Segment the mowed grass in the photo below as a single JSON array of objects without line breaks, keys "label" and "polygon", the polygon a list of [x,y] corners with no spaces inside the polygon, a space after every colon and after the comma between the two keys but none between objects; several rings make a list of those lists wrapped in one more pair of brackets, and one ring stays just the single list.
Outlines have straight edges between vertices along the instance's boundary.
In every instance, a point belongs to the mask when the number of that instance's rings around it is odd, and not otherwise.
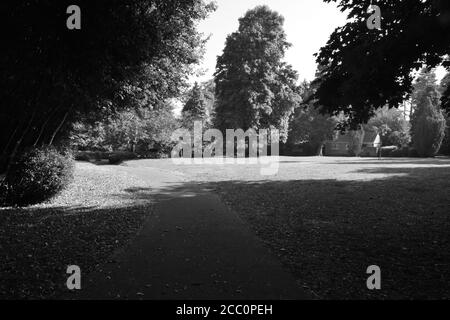
[{"label": "mowed grass", "polygon": [[[260,167],[253,165],[186,165],[176,166],[167,161],[133,162],[131,166],[152,166],[182,172],[205,187],[219,193],[227,204],[249,223],[257,234],[294,274],[298,280],[299,285],[310,291],[319,299],[450,299],[450,159],[387,159],[329,158],[281,158],[278,174],[273,176],[261,176]],[[382,273],[382,291],[368,291],[366,284],[367,276],[366,271],[369,265],[378,265]]]},{"label": "mowed grass", "polygon": [[[170,160],[150,160],[130,161],[121,166],[98,166],[78,162],[74,183],[62,194],[48,203],[27,208],[0,208],[0,298],[57,298],[65,291],[66,271],[67,265],[80,265],[84,274],[101,269],[102,263],[114,260],[114,253],[123,248],[135,235],[150,212],[159,177],[143,177],[143,168],[152,167],[184,177],[178,184],[193,182],[220,195],[224,201],[248,223],[267,246],[297,278],[298,284],[320,299],[396,299],[400,298],[441,299],[450,297],[450,159],[383,159],[331,158],[287,158],[281,157],[277,175],[262,176],[259,165],[176,165]],[[366,268],[371,265],[378,265],[382,272],[382,291],[369,291],[366,286]],[[164,193],[177,192],[177,183],[166,186]],[[145,194],[132,192],[141,189]]]}]

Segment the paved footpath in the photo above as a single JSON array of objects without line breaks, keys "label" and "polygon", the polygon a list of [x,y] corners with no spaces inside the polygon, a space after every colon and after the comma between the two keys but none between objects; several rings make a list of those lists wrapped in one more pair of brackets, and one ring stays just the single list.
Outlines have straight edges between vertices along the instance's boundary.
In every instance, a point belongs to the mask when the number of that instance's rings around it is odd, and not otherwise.
[{"label": "paved footpath", "polygon": [[128,167],[127,172],[148,180],[156,202],[153,212],[136,238],[127,247],[116,254],[113,261],[99,267],[98,271],[82,277],[82,291],[72,298],[93,299],[266,299],[300,299],[311,298],[297,286],[294,277],[282,267],[280,263],[268,250],[243,221],[223,204],[217,195],[194,184],[189,184],[183,176],[153,168],[136,168]]}]

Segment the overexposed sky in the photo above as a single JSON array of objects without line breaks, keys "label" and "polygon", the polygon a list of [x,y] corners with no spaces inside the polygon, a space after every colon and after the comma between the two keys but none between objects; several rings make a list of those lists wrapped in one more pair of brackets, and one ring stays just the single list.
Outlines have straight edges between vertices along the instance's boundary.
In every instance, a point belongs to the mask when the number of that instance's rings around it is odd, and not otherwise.
[{"label": "overexposed sky", "polygon": [[204,81],[212,78],[215,70],[217,56],[222,54],[227,36],[238,29],[238,19],[243,16],[248,10],[260,5],[267,5],[285,17],[285,29],[288,40],[293,45],[286,54],[286,61],[294,67],[299,73],[299,79],[313,80],[316,69],[314,54],[325,44],[331,34],[336,28],[345,24],[346,15],[340,12],[334,3],[325,3],[321,0],[215,0],[219,8],[209,18],[199,24],[199,31],[211,37],[207,44],[205,57],[198,70],[205,70],[205,75],[193,78],[192,81]]}]

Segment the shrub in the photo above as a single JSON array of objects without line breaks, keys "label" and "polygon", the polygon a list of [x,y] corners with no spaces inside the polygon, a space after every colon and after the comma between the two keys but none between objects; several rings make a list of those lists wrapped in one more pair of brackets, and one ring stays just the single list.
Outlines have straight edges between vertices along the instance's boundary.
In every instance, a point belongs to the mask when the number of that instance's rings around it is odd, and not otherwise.
[{"label": "shrub", "polygon": [[402,148],[391,151],[390,156],[393,157],[408,157],[410,152],[410,151],[409,147],[402,147]]},{"label": "shrub", "polygon": [[408,157],[412,157],[415,158],[419,157],[419,155],[416,149],[412,148],[410,148],[408,153]]},{"label": "shrub", "polygon": [[108,159],[110,164],[114,165],[122,163],[124,161],[137,159],[137,155],[135,153],[123,151],[116,151],[118,152],[113,152],[108,155]]},{"label": "shrub", "polygon": [[92,159],[91,158],[87,153],[83,151],[84,152],[79,152],[75,153],[75,160],[77,161],[84,162],[88,162]]},{"label": "shrub", "polygon": [[398,152],[396,151],[400,149],[396,146],[386,146],[381,148],[381,156],[384,157],[391,157],[393,152]]},{"label": "shrub", "polygon": [[50,199],[59,193],[73,180],[74,162],[71,154],[66,152],[62,153],[51,147],[46,148],[32,149],[22,154],[13,164],[4,182],[3,189],[5,196],[4,202],[8,205],[17,205],[22,206],[40,203]]},{"label": "shrub", "polygon": [[149,159],[166,159],[170,158],[168,154],[164,152],[160,151],[156,151],[148,154],[147,157]]},{"label": "shrub", "polygon": [[110,154],[106,152],[94,151],[77,151],[79,152],[75,152],[75,160],[78,161],[86,162],[99,161],[103,160],[108,159],[109,155]]}]

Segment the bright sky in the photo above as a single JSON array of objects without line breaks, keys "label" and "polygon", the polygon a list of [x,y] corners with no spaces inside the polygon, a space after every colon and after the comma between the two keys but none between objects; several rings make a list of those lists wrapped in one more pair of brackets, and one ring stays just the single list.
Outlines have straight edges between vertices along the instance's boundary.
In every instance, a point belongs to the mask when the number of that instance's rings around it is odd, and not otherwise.
[{"label": "bright sky", "polygon": [[285,60],[299,72],[300,79],[313,80],[316,69],[314,54],[324,45],[335,28],[345,24],[345,15],[339,11],[334,3],[329,4],[319,0],[215,0],[219,8],[209,18],[199,24],[199,30],[207,35],[211,34],[211,38],[207,44],[205,57],[200,69],[206,71],[205,75],[193,79],[193,81],[204,81],[212,78],[215,69],[217,56],[222,54],[227,36],[238,29],[238,19],[243,16],[248,10],[260,5],[267,5],[285,17],[285,29],[288,39],[293,45],[287,53]]}]

